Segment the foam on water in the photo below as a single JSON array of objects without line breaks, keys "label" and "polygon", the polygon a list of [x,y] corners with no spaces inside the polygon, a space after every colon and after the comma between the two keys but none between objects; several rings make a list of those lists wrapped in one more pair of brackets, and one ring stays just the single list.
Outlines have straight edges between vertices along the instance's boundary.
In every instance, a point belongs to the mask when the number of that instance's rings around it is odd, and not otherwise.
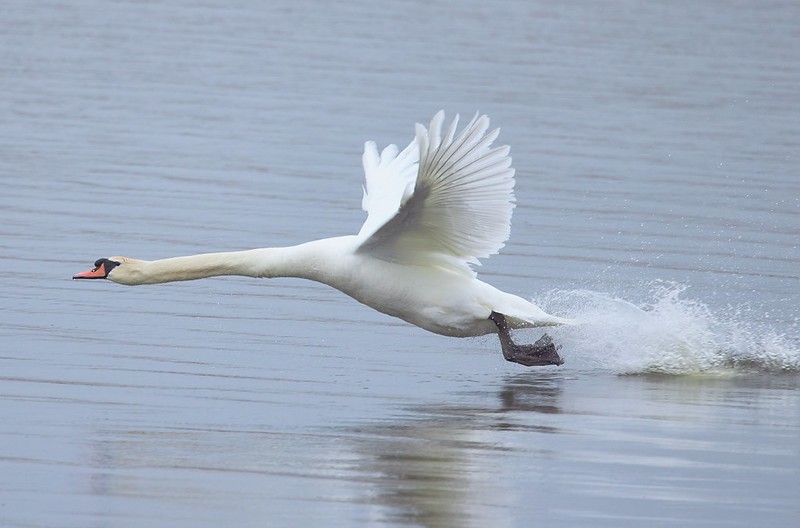
[{"label": "foam on water", "polygon": [[561,353],[570,366],[581,368],[605,369],[624,374],[651,373],[679,374],[700,373],[727,374],[752,371],[769,372],[800,372],[800,341],[750,316],[751,309],[740,307],[716,314],[703,302],[686,298],[684,285],[658,282],[648,285],[649,301],[637,304],[603,293],[584,290],[552,290],[534,301],[546,311],[581,320],[580,326],[555,328],[550,332],[557,342],[563,345]]}]

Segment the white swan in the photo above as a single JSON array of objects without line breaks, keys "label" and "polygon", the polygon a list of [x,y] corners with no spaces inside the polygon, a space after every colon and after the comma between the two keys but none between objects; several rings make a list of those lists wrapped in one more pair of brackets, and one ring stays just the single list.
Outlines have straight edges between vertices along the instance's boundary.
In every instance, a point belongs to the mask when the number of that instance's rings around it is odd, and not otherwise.
[{"label": "white swan", "polygon": [[508,238],[514,201],[514,177],[508,146],[490,148],[500,130],[488,131],[490,121],[486,115],[477,116],[457,135],[458,115],[441,136],[444,112],[436,113],[427,130],[418,123],[414,140],[401,152],[392,144],[379,153],[374,142],[366,142],[363,162],[366,178],[362,207],[369,214],[358,235],[323,239],[291,247],[204,254],[148,261],[116,256],[97,260],[92,270],[76,274],[73,279],[106,279],[125,285],[153,284],[227,275],[255,277],[300,277],[324,283],[379,311],[438,334],[461,337],[498,333],[505,359],[525,365],[547,365],[563,363],[547,334],[533,345],[519,346],[511,340],[510,328],[572,324],[570,320],[551,315],[524,299],[502,291],[477,279],[470,265],[497,252]]}]

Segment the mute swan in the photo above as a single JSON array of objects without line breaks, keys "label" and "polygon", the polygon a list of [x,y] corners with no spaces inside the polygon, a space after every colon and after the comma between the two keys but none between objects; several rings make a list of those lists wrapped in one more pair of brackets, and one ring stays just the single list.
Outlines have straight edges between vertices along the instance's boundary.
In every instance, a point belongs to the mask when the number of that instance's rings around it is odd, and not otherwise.
[{"label": "mute swan", "polygon": [[148,261],[116,256],[96,260],[93,269],[74,275],[73,279],[107,279],[123,285],[153,284],[229,275],[256,277],[299,277],[324,283],[379,311],[440,335],[462,337],[498,333],[505,360],[529,366],[558,365],[564,363],[547,333],[533,345],[518,345],[511,339],[511,328],[574,324],[571,320],[550,315],[521,297],[503,292],[479,280],[469,265],[498,252],[508,238],[514,201],[514,175],[508,146],[490,148],[500,130],[489,131],[489,117],[478,114],[457,134],[458,115],[441,136],[444,111],[435,114],[428,129],[417,123],[416,136],[403,151],[391,144],[379,154],[375,142],[366,142],[363,161],[366,178],[362,206],[368,217],[357,235],[323,239],[290,247],[204,254]]}]

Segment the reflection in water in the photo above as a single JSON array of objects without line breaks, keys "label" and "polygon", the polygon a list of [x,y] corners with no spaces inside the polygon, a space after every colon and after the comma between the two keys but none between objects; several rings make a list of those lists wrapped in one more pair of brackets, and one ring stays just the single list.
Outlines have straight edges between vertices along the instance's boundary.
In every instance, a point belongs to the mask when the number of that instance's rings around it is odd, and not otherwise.
[{"label": "reflection in water", "polygon": [[563,389],[562,387],[563,379],[556,375],[535,375],[531,373],[527,373],[508,378],[499,394],[502,404],[501,411],[528,411],[551,414],[561,412],[558,403],[558,399]]},{"label": "reflection in water", "polygon": [[408,404],[358,425],[321,428],[311,424],[292,430],[274,430],[267,424],[245,428],[224,424],[224,416],[206,424],[165,426],[155,430],[113,429],[97,431],[87,466],[92,468],[86,491],[99,518],[137,514],[134,506],[145,500],[154,521],[166,516],[188,524],[199,517],[268,525],[324,524],[328,525],[517,526],[521,524],[616,526],[634,518],[639,524],[689,525],[693,519],[712,518],[727,526],[749,526],[768,518],[778,525],[795,510],[800,453],[796,444],[799,382],[798,376],[593,376],[565,377],[562,371],[529,371],[493,385],[484,380],[469,385],[478,389],[444,394],[442,404]]},{"label": "reflection in water", "polygon": [[[95,469],[86,478],[86,492],[97,500],[96,508],[102,517],[130,515],[120,497],[158,502],[161,509],[153,509],[154,519],[172,510],[177,515],[204,513],[205,518],[229,510],[231,503],[252,524],[252,518],[273,519],[286,500],[297,518],[315,519],[313,508],[300,512],[292,505],[301,497],[315,495],[325,517],[330,517],[331,508],[355,508],[354,518],[369,517],[370,521],[429,526],[512,525],[514,493],[508,493],[514,479],[506,480],[496,464],[516,449],[502,440],[509,434],[525,434],[526,451],[534,450],[535,458],[550,457],[549,448],[536,448],[537,437],[561,432],[555,426],[537,422],[536,417],[558,414],[563,379],[556,375],[530,372],[507,378],[499,387],[454,395],[447,404],[407,406],[397,421],[383,421],[353,428],[334,428],[329,434],[226,428],[207,429],[177,425],[157,430],[118,430],[96,431],[86,465]],[[527,468],[535,468],[535,459]]]},{"label": "reflection in water", "polygon": [[535,450],[536,433],[552,434],[560,431],[529,416],[523,421],[515,421],[513,412],[558,414],[562,380],[559,376],[527,373],[507,379],[494,398],[484,394],[469,401],[487,402],[485,407],[476,404],[431,406],[427,405],[410,407],[412,417],[395,424],[373,426],[363,432],[356,442],[361,464],[357,471],[371,476],[375,495],[369,501],[385,507],[386,521],[425,526],[503,526],[512,524],[509,483],[496,478],[495,462],[504,452],[513,449],[496,440],[491,431],[526,431]]}]

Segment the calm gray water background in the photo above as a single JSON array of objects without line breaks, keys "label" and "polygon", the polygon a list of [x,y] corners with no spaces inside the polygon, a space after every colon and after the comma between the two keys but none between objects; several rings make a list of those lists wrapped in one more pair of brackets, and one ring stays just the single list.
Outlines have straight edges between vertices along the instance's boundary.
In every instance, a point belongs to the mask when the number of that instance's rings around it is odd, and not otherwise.
[{"label": "calm gray water background", "polygon": [[[416,2],[186,2],[38,2],[4,1],[0,26],[0,525],[9,527],[388,526],[798,526],[800,522],[800,249],[800,4],[793,2]],[[358,231],[364,215],[360,210],[362,141],[408,144],[416,121],[426,122],[441,107],[452,113],[487,112],[513,150],[518,200],[510,243],[479,270],[486,281],[533,299],[557,314],[583,318],[585,326],[555,332],[567,363],[561,368],[527,369],[502,361],[496,337],[461,340],[436,336],[369,310],[335,291],[298,280],[259,281],[231,278],[137,288],[68,279],[104,255],[148,258],[289,244]]]}]

